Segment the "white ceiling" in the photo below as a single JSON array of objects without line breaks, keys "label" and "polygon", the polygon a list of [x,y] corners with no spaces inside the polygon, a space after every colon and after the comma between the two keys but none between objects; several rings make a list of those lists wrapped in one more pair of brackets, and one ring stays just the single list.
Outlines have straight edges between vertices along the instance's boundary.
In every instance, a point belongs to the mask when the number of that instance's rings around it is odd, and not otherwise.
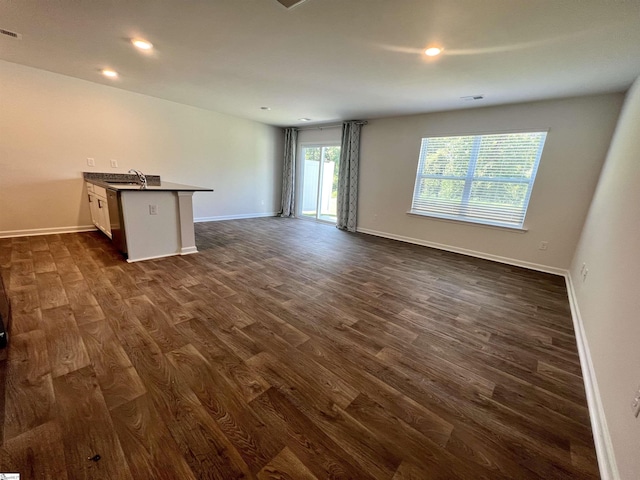
[{"label": "white ceiling", "polygon": [[[4,0],[0,2],[0,28],[23,34],[22,41],[0,35],[0,59],[199,107],[277,125],[301,125],[300,118],[307,117],[315,123],[446,110],[625,90],[640,73],[640,0],[308,0],[289,10],[274,0]],[[151,55],[143,55],[128,43],[131,37],[144,37],[157,47]],[[446,48],[441,56],[428,59],[421,51],[434,43]],[[98,73],[105,66],[119,71],[119,80],[109,80]],[[484,93],[486,99],[469,103],[459,97]]]}]

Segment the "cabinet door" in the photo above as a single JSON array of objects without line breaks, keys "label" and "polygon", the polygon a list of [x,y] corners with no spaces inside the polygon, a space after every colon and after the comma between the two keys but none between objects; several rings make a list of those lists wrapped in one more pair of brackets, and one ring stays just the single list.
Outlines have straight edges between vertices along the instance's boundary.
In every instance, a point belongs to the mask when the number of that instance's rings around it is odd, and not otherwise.
[{"label": "cabinet door", "polygon": [[96,197],[99,211],[98,215],[100,226],[99,224],[99,228],[111,239],[111,234],[110,221],[107,201],[106,198]]},{"label": "cabinet door", "polygon": [[98,202],[96,197],[93,193],[89,193],[88,195],[90,211],[92,222],[96,227],[100,228],[100,212],[98,208]]}]

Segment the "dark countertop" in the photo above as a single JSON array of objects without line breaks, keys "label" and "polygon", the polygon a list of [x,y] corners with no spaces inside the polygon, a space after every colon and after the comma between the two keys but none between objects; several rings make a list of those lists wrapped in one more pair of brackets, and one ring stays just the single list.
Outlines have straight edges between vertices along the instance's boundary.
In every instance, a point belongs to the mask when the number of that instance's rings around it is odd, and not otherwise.
[{"label": "dark countertop", "polygon": [[149,183],[144,190],[138,183],[118,183],[117,179],[115,183],[110,183],[109,180],[105,180],[97,178],[85,178],[85,181],[102,187],[116,191],[137,191],[141,192],[148,191],[211,191],[214,189],[208,188],[181,184],[163,181],[159,179],[153,183]]}]

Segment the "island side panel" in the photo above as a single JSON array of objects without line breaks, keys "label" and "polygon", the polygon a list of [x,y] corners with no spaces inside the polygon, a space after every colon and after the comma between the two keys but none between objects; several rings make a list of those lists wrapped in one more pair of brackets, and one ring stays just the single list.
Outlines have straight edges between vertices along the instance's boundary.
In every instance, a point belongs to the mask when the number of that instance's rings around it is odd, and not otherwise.
[{"label": "island side panel", "polygon": [[193,216],[193,207],[192,203],[193,192],[189,191],[182,191],[177,192],[179,204],[179,219],[180,225],[181,247],[180,253],[184,255],[198,252],[197,251],[195,240],[195,236]]},{"label": "island side panel", "polygon": [[[121,191],[123,218],[126,233],[129,262],[180,254],[181,250],[180,215],[178,197],[175,192],[167,191]],[[157,206],[156,214],[151,214],[151,206]]]}]

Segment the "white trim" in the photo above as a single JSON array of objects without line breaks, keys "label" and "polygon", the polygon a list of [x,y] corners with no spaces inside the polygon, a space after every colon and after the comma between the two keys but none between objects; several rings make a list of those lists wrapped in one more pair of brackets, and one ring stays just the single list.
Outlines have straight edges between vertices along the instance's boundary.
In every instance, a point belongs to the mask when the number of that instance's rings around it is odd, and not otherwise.
[{"label": "white trim", "polygon": [[181,248],[180,255],[186,255],[191,254],[199,252],[198,251],[196,246],[188,246],[190,247],[185,247]]},{"label": "white trim", "polygon": [[254,213],[244,214],[228,215],[208,217],[204,217],[194,218],[195,223],[220,221],[240,219],[257,218],[270,217],[274,217],[279,214],[276,212],[268,212],[266,213]]},{"label": "white trim", "polygon": [[426,241],[425,240],[402,236],[358,227],[357,232],[368,234],[381,237],[419,245],[452,252],[502,263],[529,269],[562,276],[566,276],[566,270],[560,268],[523,261],[516,259],[489,254],[482,252]]},{"label": "white trim", "polygon": [[590,418],[596,451],[601,478],[605,480],[616,480],[620,479],[612,443],[603,407],[586,335],[577,300],[570,272],[566,273],[565,277],[578,349]]},{"label": "white trim", "polygon": [[516,233],[525,233],[529,230],[523,226],[521,227],[496,224],[464,218],[458,218],[451,216],[439,215],[431,213],[420,213],[417,211],[408,210],[406,214],[421,217],[426,217],[430,219],[452,223],[458,223],[469,224],[480,227],[487,228],[499,229],[504,231],[508,231]]},{"label": "white trim", "polygon": [[83,226],[72,226],[64,227],[42,228],[38,229],[16,230],[0,231],[0,238],[22,237],[27,236],[34,236],[58,234],[87,232],[90,231],[95,231],[98,229],[93,225],[85,225]]}]

